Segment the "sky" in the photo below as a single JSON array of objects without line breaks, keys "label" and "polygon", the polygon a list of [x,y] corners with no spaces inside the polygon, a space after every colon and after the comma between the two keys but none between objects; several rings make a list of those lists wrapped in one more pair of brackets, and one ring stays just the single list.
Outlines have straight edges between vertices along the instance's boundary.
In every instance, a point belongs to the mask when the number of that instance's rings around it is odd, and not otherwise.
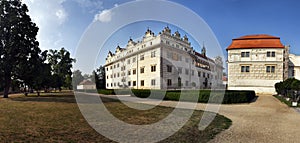
[{"label": "sky", "polygon": [[[91,46],[102,50],[95,51],[92,53],[85,53],[83,58],[88,58],[95,56],[92,61],[98,61],[90,64],[96,66],[103,63],[108,50],[115,51],[116,45],[125,46],[130,37],[139,41],[148,27],[156,34],[162,30],[167,25],[166,21],[162,22],[144,21],[135,21],[128,25],[118,25],[118,28],[113,29],[115,25],[112,22],[117,18],[126,21],[135,20],[131,17],[137,13],[141,16],[151,14],[158,17],[164,14],[160,13],[165,7],[163,5],[149,4],[149,8],[145,8],[143,12],[138,12],[138,7],[133,7],[127,11],[124,5],[129,2],[134,3],[132,0],[22,0],[28,7],[30,16],[39,28],[37,38],[40,44],[41,50],[66,48],[76,59],[78,53],[86,51]],[[181,13],[176,11],[171,14],[175,15],[173,20],[179,23],[178,25],[170,24],[173,33],[177,30],[183,35],[187,34],[192,41],[194,48],[199,51],[204,42],[209,56],[215,56],[222,53],[226,56],[226,49],[230,44],[232,39],[251,34],[267,34],[280,37],[283,44],[291,46],[290,52],[300,56],[300,1],[296,0],[219,0],[169,0],[172,2],[179,4],[199,16],[201,20],[194,23],[192,18],[185,13]],[[85,41],[86,35],[90,35],[89,40],[97,41],[101,39],[106,40],[105,44],[94,43],[89,41]],[[209,35],[216,38],[217,42],[211,41],[200,35]],[[185,27],[185,23],[198,26],[200,27],[194,27],[195,31]],[[122,11],[123,17],[116,13],[120,9],[125,9]],[[82,42],[85,42],[86,49],[77,50],[83,47]],[[216,47],[221,48],[220,52],[215,52]],[[206,31],[202,27],[209,28],[210,31]],[[102,35],[108,35],[108,40]],[[201,33],[203,30],[202,34],[197,35],[196,31]],[[87,73],[92,69],[86,68]],[[154,1],[148,0],[148,2],[156,3]],[[171,11],[170,7],[166,12]]]}]

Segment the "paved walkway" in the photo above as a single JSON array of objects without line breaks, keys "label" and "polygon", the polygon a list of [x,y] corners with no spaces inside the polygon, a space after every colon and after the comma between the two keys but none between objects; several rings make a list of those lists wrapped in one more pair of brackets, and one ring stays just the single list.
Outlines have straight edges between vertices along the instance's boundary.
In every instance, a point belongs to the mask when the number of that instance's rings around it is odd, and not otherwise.
[{"label": "paved walkway", "polygon": [[[215,137],[211,142],[212,143],[266,143],[272,142],[273,143],[283,143],[287,142],[292,143],[300,142],[300,114],[294,109],[287,106],[279,101],[274,97],[270,95],[259,95],[258,99],[254,102],[249,104],[229,105],[221,105],[220,108],[219,113],[231,119],[233,123],[229,129],[222,132]],[[177,102],[172,101],[162,101],[160,105],[164,106],[175,107]],[[141,103],[152,104],[158,105],[159,103],[155,100],[146,100],[142,99],[137,102]],[[196,109],[203,110],[206,108],[207,104],[198,103]],[[131,100],[131,97],[122,96],[123,99],[127,100]]]}]

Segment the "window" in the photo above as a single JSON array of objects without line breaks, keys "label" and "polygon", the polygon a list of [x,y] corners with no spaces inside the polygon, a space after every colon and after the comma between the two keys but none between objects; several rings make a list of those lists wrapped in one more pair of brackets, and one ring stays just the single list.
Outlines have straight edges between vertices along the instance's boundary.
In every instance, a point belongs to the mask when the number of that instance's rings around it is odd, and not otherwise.
[{"label": "window", "polygon": [[189,81],[186,81],[185,85],[188,86],[189,86]]},{"label": "window", "polygon": [[207,77],[210,78],[210,74],[207,74]]},{"label": "window", "polygon": [[269,73],[275,73],[275,66],[266,66],[266,72]]},{"label": "window", "polygon": [[128,86],[131,86],[131,81],[128,81]]},{"label": "window", "polygon": [[167,80],[167,85],[170,86],[172,85],[172,80],[170,79]]},{"label": "window", "polygon": [[116,67],[116,65],[114,65],[114,70]]},{"label": "window", "polygon": [[113,75],[111,75],[111,78],[113,78]]},{"label": "window", "polygon": [[121,71],[123,71],[127,68],[124,66],[123,66],[121,67]]},{"label": "window", "polygon": [[151,72],[155,72],[156,70],[156,65],[152,65],[151,68]]},{"label": "window", "polygon": [[201,71],[198,71],[198,77],[201,77]]},{"label": "window", "polygon": [[144,69],[146,68],[142,67],[140,69],[140,73],[144,73]]},{"label": "window", "polygon": [[155,84],[155,79],[152,79],[151,81],[151,85],[154,86]]},{"label": "window", "polygon": [[117,77],[121,76],[119,75],[121,74],[117,73]]},{"label": "window", "polygon": [[109,87],[109,83],[108,82],[106,86]]},{"label": "window", "polygon": [[250,52],[241,52],[241,57],[250,57]]},{"label": "window", "polygon": [[275,51],[270,52],[272,51],[268,51],[267,53],[267,57],[275,57]]},{"label": "window", "polygon": [[107,76],[107,79],[109,79],[109,76]]},{"label": "window", "polygon": [[112,69],[112,66],[110,66],[110,69]]},{"label": "window", "polygon": [[114,74],[114,78],[116,78],[116,74]]},{"label": "window", "polygon": [[131,71],[129,69],[128,71],[128,75],[131,75]]},{"label": "window", "polygon": [[203,72],[203,78],[207,77],[206,76],[205,72]]},{"label": "window", "polygon": [[108,72],[108,67],[106,69]]},{"label": "window", "polygon": [[182,67],[178,67],[178,73],[181,74],[182,74]]},{"label": "window", "polygon": [[114,88],[116,85],[116,83],[114,83]]},{"label": "window", "polygon": [[171,65],[167,65],[167,72],[172,72],[172,66]]},{"label": "window", "polygon": [[292,76],[295,77],[295,70],[292,71]]},{"label": "window", "polygon": [[144,86],[144,80],[141,80],[141,86]]},{"label": "window", "polygon": [[119,63],[118,62],[117,67],[119,67]]},{"label": "window", "polygon": [[170,45],[170,42],[168,41],[166,41],[166,44]]},{"label": "window", "polygon": [[156,57],[156,51],[152,51],[151,54],[151,58]]},{"label": "window", "polygon": [[189,75],[189,70],[187,69],[185,69],[185,74],[188,75]]},{"label": "window", "polygon": [[132,60],[132,62],[136,62],[136,58],[135,56]]},{"label": "window", "polygon": [[140,55],[140,59],[141,61],[144,60],[144,55]]},{"label": "window", "polygon": [[111,87],[113,87],[113,83],[111,83]]},{"label": "window", "polygon": [[127,62],[127,64],[130,64],[130,59],[128,59]]},{"label": "window", "polygon": [[250,72],[250,66],[241,66],[241,72]]},{"label": "window", "polygon": [[136,73],[136,69],[133,69],[133,75],[137,74]]},{"label": "window", "polygon": [[133,86],[136,86],[136,81],[133,81]]},{"label": "window", "polygon": [[194,76],[194,70],[191,71],[192,76]]}]

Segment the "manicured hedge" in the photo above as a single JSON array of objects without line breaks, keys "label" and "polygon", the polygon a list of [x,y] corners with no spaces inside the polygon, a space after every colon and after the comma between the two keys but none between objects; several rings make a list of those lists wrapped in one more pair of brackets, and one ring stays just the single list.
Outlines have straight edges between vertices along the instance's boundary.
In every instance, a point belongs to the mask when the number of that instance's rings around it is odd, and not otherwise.
[{"label": "manicured hedge", "polygon": [[[105,89],[107,90],[98,90],[98,93],[103,94],[114,95],[112,94],[125,95],[131,94],[130,95],[142,98],[148,98],[151,93],[151,98],[178,101],[182,98],[181,101],[197,101],[201,103],[207,103],[209,100],[209,103],[220,103],[224,104],[241,103],[248,103],[252,101],[256,96],[254,91],[250,91],[230,90],[223,91],[221,90],[198,90],[200,91],[194,90],[167,90],[169,91],[161,90],[147,90],[127,89],[113,90],[109,90]],[[223,94],[223,98],[222,100],[222,96]]]},{"label": "manicured hedge", "polygon": [[[244,91],[228,90],[224,91],[218,90],[220,91],[214,90],[211,95],[211,91],[209,90],[202,90],[198,91],[184,91],[182,92],[182,96],[187,96],[183,98],[183,101],[195,101],[195,99],[198,95],[198,102],[203,103],[207,103],[208,101],[211,103],[220,103],[222,102],[223,104],[240,103],[247,103],[252,101],[256,96],[254,91]],[[173,91],[171,92],[167,92],[167,93],[164,99],[167,100],[172,100],[179,101],[180,97],[180,91],[175,92]],[[223,100],[222,97],[221,97],[223,94]]]}]

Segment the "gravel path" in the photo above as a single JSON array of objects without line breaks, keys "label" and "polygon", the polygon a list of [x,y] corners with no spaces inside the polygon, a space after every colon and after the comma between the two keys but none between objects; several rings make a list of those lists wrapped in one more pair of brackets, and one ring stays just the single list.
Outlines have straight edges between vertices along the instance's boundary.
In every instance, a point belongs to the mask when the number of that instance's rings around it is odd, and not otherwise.
[{"label": "gravel path", "polygon": [[[214,139],[209,142],[214,143],[271,143],[300,143],[300,113],[293,109],[282,103],[274,97],[270,95],[259,95],[258,99],[255,102],[248,104],[221,105],[218,113],[223,115],[231,119],[233,123],[231,127],[217,135]],[[142,99],[136,102],[142,103],[166,106],[171,107],[175,107],[178,102],[170,101],[164,101],[160,102],[155,100],[146,100]],[[196,109],[200,110],[204,110],[206,108],[207,104],[198,103]],[[126,96],[121,96],[118,98],[123,98],[123,100],[128,100],[133,101],[132,97]],[[191,108],[190,103],[184,103],[187,105],[185,107]],[[218,105],[211,105],[216,107]]]},{"label": "gravel path", "polygon": [[[231,119],[233,123],[229,129],[224,131],[217,135],[214,139],[209,142],[213,143],[270,143],[268,142],[277,143],[293,143],[300,142],[300,115],[294,108],[290,108],[286,105],[282,103],[274,97],[270,95],[259,95],[258,99],[254,102],[249,104],[229,105],[221,105],[220,108],[219,113]],[[175,107],[177,102],[170,101],[164,101],[160,103],[160,105],[164,106]],[[152,104],[158,104],[155,100],[141,100],[137,102],[143,103]],[[202,104],[197,104],[197,109],[202,110],[206,108],[207,104]],[[125,96],[121,98],[131,98]]]},{"label": "gravel path", "polygon": [[276,99],[275,97],[268,95],[260,95],[256,102],[250,104],[240,105],[229,105],[221,106],[219,113],[231,119],[233,122],[232,126],[227,130],[217,135],[215,139],[210,142],[227,143],[247,142],[251,143],[255,142],[264,143],[270,143],[268,142],[277,143],[283,143],[287,142],[292,143],[300,142],[300,114],[292,108],[290,108]]}]

